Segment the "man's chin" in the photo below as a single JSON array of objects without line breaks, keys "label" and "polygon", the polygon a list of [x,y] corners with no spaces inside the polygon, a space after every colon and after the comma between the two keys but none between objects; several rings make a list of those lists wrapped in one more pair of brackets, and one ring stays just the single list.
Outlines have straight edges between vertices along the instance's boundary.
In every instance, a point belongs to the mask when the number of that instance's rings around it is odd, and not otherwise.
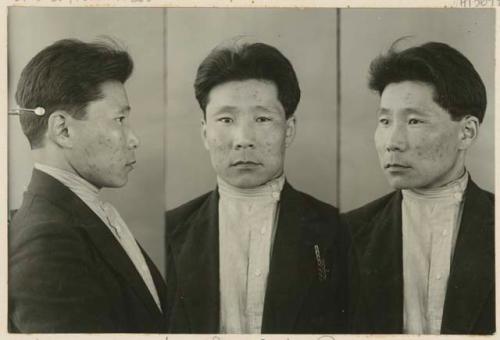
[{"label": "man's chin", "polygon": [[112,188],[121,188],[125,186],[128,182],[128,178],[123,178],[125,179],[116,179],[103,184],[101,187]]},{"label": "man's chin", "polygon": [[387,180],[390,186],[394,189],[399,190],[410,189],[414,188],[415,184],[410,181],[409,180],[404,178],[398,177],[387,176]]},{"label": "man's chin", "polygon": [[225,181],[235,187],[242,189],[252,189],[260,186],[268,182],[264,179],[258,178],[253,178],[246,176],[245,177],[235,178],[224,179]]}]

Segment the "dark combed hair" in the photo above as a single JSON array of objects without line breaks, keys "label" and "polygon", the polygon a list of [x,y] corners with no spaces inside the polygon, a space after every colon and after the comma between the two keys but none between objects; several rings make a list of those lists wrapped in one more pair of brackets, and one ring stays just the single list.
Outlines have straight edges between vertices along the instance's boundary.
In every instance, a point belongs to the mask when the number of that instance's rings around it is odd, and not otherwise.
[{"label": "dark combed hair", "polygon": [[300,100],[300,90],[298,80],[292,65],[288,59],[275,47],[262,43],[249,43],[231,46],[217,47],[203,60],[198,69],[194,85],[196,98],[204,114],[205,114],[210,92],[214,87],[223,83],[231,81],[239,81],[251,79],[256,79],[270,81],[276,85],[278,92],[278,98],[285,109],[286,119],[293,115]]},{"label": "dark combed hair", "polygon": [[101,42],[87,43],[74,39],[67,39],[58,41],[47,47],[34,56],[22,71],[16,94],[16,101],[20,107],[32,109],[42,106],[46,111],[45,115],[40,117],[26,111],[21,111],[20,118],[22,128],[30,143],[32,149],[41,147],[50,114],[58,110],[63,110],[77,119],[85,117],[87,104],[103,97],[99,86],[106,81],[117,81],[124,83],[132,73],[133,67],[133,62],[128,52],[120,48],[117,43],[110,39]]},{"label": "dark combed hair", "polygon": [[452,120],[458,120],[469,115],[475,116],[482,123],[487,103],[486,90],[482,80],[472,64],[463,54],[446,44],[437,42],[429,42],[420,46],[409,48],[402,51],[395,51],[393,47],[384,55],[379,56],[370,64],[369,88],[376,91],[381,95],[387,84],[405,81],[419,81],[432,85],[434,89],[434,101],[450,113]]}]

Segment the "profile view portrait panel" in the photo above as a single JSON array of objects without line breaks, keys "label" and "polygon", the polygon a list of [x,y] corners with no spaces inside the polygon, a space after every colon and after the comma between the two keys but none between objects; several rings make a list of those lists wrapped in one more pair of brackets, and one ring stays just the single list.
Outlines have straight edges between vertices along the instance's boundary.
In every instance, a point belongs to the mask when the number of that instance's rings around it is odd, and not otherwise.
[{"label": "profile view portrait panel", "polygon": [[[11,8],[9,12],[9,69],[11,82],[9,86],[9,157],[9,206],[11,218],[8,227],[8,331],[14,333],[161,333],[167,330],[165,282],[158,268],[162,268],[163,244],[152,242],[163,238],[163,191],[154,187],[163,182],[163,151],[150,143],[150,137],[155,140],[161,139],[163,131],[156,128],[155,120],[163,122],[161,100],[148,101],[148,97],[161,98],[162,91],[146,93],[138,90],[147,76],[147,66],[162,67],[161,58],[153,59],[136,52],[143,50],[140,39],[123,39],[129,26],[147,27],[146,19],[157,23],[158,43],[161,35],[162,12],[79,9]],[[147,82],[162,85],[161,78],[150,77]],[[145,31],[132,29],[136,35],[145,35]],[[71,27],[83,33],[71,34]],[[155,36],[151,33],[149,42],[153,44]],[[154,188],[145,194],[144,188]]]}]

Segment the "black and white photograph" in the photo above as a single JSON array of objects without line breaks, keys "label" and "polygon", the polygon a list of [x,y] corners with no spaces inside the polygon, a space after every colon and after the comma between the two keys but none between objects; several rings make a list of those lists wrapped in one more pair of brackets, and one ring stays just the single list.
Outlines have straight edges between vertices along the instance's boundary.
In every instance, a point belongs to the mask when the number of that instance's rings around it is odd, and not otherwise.
[{"label": "black and white photograph", "polygon": [[340,338],[363,334],[445,335],[496,335],[495,258],[495,8],[336,8],[334,2],[327,8],[129,6],[7,6],[7,205],[5,233],[7,259],[7,334],[145,334],[174,339],[180,334],[231,339],[236,335],[251,335],[260,340],[277,335]]}]

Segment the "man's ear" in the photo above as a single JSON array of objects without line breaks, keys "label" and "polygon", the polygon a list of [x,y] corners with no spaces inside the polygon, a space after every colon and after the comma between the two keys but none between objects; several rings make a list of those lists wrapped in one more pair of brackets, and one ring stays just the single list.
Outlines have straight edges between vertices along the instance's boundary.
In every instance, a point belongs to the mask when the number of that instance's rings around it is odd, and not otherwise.
[{"label": "man's ear", "polygon": [[202,117],[201,122],[200,130],[203,143],[206,150],[209,150],[209,146],[207,140],[207,130],[206,132],[207,126],[206,119]]},{"label": "man's ear", "polygon": [[461,129],[459,137],[460,137],[460,144],[459,149],[464,150],[468,149],[474,142],[477,138],[479,133],[479,124],[480,126],[479,120],[476,116],[468,115],[462,118],[461,125]]},{"label": "man's ear", "polygon": [[296,132],[296,117],[293,115],[287,119],[286,124],[287,124],[286,129],[285,142],[285,146],[288,148],[294,140]]},{"label": "man's ear", "polygon": [[49,116],[48,120],[47,135],[50,140],[56,144],[62,147],[67,148],[72,148],[73,143],[70,137],[70,133],[68,124],[70,117],[65,111],[59,110],[54,112]]}]

